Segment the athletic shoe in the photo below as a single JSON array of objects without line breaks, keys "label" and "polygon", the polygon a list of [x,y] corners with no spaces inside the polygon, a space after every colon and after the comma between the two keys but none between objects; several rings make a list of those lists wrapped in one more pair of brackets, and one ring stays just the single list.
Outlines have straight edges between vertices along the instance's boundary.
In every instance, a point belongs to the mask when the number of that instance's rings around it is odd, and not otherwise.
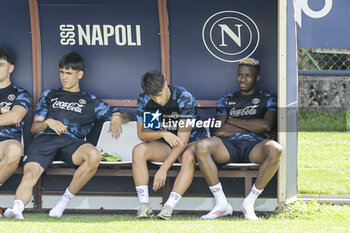
[{"label": "athletic shoe", "polygon": [[66,206],[65,205],[61,205],[58,203],[57,203],[54,208],[52,208],[49,212],[49,217],[55,218],[59,218],[62,217],[64,211]]},{"label": "athletic shoe", "polygon": [[3,212],[1,208],[0,210],[0,218],[4,217],[3,216]]},{"label": "athletic shoe", "polygon": [[21,212],[17,212],[13,209],[9,208],[5,210],[4,216],[7,218],[11,218],[23,220],[24,218]]},{"label": "athletic shoe", "polygon": [[157,217],[157,218],[165,220],[170,220],[173,210],[169,205],[164,205],[161,210]]},{"label": "athletic shoe", "polygon": [[154,214],[149,204],[150,203],[141,203],[138,210],[136,218],[138,219],[141,218],[150,218],[154,216]]},{"label": "athletic shoe", "polygon": [[115,154],[109,154],[106,152],[101,152],[101,157],[102,155],[101,160],[104,161],[115,162],[122,161],[121,157]]},{"label": "athletic shoe", "polygon": [[229,215],[232,215],[233,209],[229,202],[225,203],[227,204],[219,204],[214,207],[209,213],[200,217],[200,219],[205,220],[213,220],[217,218]]},{"label": "athletic shoe", "polygon": [[254,207],[250,207],[246,205],[245,205],[244,201],[241,206],[241,210],[246,220],[256,221],[260,219],[256,216],[256,215],[254,211]]}]

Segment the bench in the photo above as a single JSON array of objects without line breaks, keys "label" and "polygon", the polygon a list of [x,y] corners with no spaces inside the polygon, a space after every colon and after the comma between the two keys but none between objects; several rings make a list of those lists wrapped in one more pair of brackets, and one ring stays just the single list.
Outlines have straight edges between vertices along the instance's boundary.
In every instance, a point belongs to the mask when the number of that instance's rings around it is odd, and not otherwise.
[{"label": "bench", "polygon": [[[122,158],[122,162],[109,162],[101,161],[99,168],[95,176],[132,177],[132,172],[131,168],[132,160],[132,151],[133,147],[141,142],[137,136],[137,122],[131,121],[123,126],[123,132],[118,140],[113,139],[108,131],[109,127],[109,122],[104,122],[97,144],[97,146],[107,152],[113,154],[113,153],[117,154]],[[258,174],[258,170],[256,168],[260,165],[251,163],[231,163],[221,167],[223,168],[219,170],[219,178],[244,178],[244,185],[245,195],[248,194],[252,186],[253,178],[256,178]],[[168,171],[167,180],[161,194],[163,204],[167,200],[172,188],[171,181],[177,177],[181,163],[174,163],[173,168]],[[46,171],[45,175],[73,175],[75,170],[74,168],[67,167],[64,162],[59,161],[55,161],[51,167]],[[41,207],[41,197],[43,193],[40,187],[40,182],[36,191],[36,198],[34,198],[35,206],[40,209]],[[162,164],[161,162],[151,162],[154,166],[149,171],[150,177],[153,177],[157,171],[158,166]],[[194,176],[197,177],[204,177],[197,166]],[[135,193],[131,195],[136,195]]]},{"label": "bench", "polygon": [[[132,151],[133,147],[141,142],[137,136],[137,121],[132,121],[123,125],[123,132],[118,140],[113,139],[108,131],[110,122],[106,121],[103,125],[96,145],[108,153],[117,154],[122,158],[122,162],[109,162],[101,161],[95,176],[98,177],[132,177],[132,172],[131,168],[132,160]],[[252,187],[253,179],[257,177],[259,164],[251,163],[231,163],[221,167],[219,170],[219,178],[240,178],[244,179],[244,194],[247,195]],[[62,161],[54,161],[54,163],[45,171],[44,176],[71,176],[75,173],[75,168],[70,167]],[[181,164],[176,162],[167,173],[167,179],[165,185],[160,192],[160,197],[163,204],[167,200],[172,188],[172,184],[179,172]],[[42,202],[43,195],[62,195],[62,191],[47,191],[42,189],[42,178],[40,178],[34,189],[33,195],[34,209],[40,210],[43,209]],[[162,162],[150,162],[151,165],[149,170],[150,178],[154,177],[154,176]],[[105,195],[110,196],[111,194],[107,194],[97,189],[96,192],[86,192],[82,191],[77,195]],[[136,193],[133,188],[132,192],[124,192],[114,195],[136,197]],[[194,175],[195,178],[203,178],[203,176],[197,165]],[[211,197],[211,193],[207,195],[198,195],[203,197]],[[197,195],[185,194],[185,196],[196,197]],[[18,168],[17,173],[22,173],[22,168]],[[134,186],[133,181],[131,186]]]}]

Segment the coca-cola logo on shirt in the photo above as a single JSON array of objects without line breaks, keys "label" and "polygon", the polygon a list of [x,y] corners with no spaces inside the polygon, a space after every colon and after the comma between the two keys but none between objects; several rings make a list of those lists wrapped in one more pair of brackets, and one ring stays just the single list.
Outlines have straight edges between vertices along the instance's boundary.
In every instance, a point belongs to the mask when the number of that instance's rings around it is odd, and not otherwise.
[{"label": "coca-cola logo on shirt", "polygon": [[9,110],[11,109],[12,103],[10,102],[0,102],[0,108],[5,108]]},{"label": "coca-cola logo on shirt", "polygon": [[[52,105],[53,108],[59,108],[64,110],[71,111],[78,113],[82,113],[82,109],[84,106],[85,105],[80,103],[74,102],[67,102],[58,100],[58,98],[55,98],[50,101],[55,102]],[[79,102],[83,102],[84,103],[83,101],[79,101]],[[85,102],[86,104],[86,101]]]},{"label": "coca-cola logo on shirt", "polygon": [[251,115],[255,115],[257,113],[257,109],[258,105],[254,105],[252,106],[248,106],[242,109],[238,109],[232,108],[230,111],[230,117],[246,116]]}]

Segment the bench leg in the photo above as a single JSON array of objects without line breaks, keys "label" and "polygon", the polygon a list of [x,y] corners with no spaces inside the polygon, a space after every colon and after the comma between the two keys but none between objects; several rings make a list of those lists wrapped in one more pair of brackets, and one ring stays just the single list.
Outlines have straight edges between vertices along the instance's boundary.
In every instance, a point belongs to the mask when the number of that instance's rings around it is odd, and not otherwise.
[{"label": "bench leg", "polygon": [[34,187],[33,189],[34,201],[34,209],[39,210],[43,209],[42,208],[42,189],[41,191],[42,185],[42,178],[40,177],[37,183]]},{"label": "bench leg", "polygon": [[247,176],[243,179],[245,179],[245,196],[247,196],[249,194],[252,187],[252,178],[254,177],[250,176]]},{"label": "bench leg", "polygon": [[165,184],[163,188],[162,197],[162,205],[164,205],[168,198],[170,194],[171,190],[171,179],[172,178],[168,177],[167,176]]}]

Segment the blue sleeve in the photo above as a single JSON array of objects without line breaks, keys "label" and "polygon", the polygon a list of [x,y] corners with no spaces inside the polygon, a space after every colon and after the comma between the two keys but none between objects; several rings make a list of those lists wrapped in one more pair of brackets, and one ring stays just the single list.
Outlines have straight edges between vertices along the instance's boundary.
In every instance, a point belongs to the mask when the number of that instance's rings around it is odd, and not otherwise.
[{"label": "blue sleeve", "polygon": [[98,120],[111,120],[112,114],[115,112],[120,112],[119,108],[110,106],[110,105],[97,98],[93,95],[91,95],[92,99],[94,103],[95,110],[96,116]]},{"label": "blue sleeve", "polygon": [[277,111],[277,99],[275,95],[271,95],[268,99],[266,107],[268,111]]},{"label": "blue sleeve", "polygon": [[220,98],[217,103],[216,108],[216,116],[220,115],[224,115],[224,116],[228,117],[227,106],[226,108],[227,104],[227,99],[225,95],[224,97]]},{"label": "blue sleeve", "polygon": [[29,92],[28,92],[24,90],[21,90],[20,89],[19,94],[14,102],[14,105],[19,105],[25,108],[27,112],[28,112],[28,111],[30,107],[31,100],[31,96],[30,96]]},{"label": "blue sleeve", "polygon": [[190,92],[186,91],[182,91],[180,96],[177,98],[177,102],[178,102],[181,114],[181,120],[188,119],[194,119],[197,117],[197,113],[196,108],[197,110],[197,105],[196,100]]},{"label": "blue sleeve", "polygon": [[47,103],[46,98],[47,96],[50,92],[50,90],[48,90],[43,93],[38,102],[36,107],[36,111],[34,117],[42,117],[46,118],[48,111],[47,107]]},{"label": "blue sleeve", "polygon": [[145,111],[145,107],[147,103],[149,100],[145,94],[141,93],[138,98],[137,103],[137,112],[136,117],[138,122],[143,122],[143,116]]}]

